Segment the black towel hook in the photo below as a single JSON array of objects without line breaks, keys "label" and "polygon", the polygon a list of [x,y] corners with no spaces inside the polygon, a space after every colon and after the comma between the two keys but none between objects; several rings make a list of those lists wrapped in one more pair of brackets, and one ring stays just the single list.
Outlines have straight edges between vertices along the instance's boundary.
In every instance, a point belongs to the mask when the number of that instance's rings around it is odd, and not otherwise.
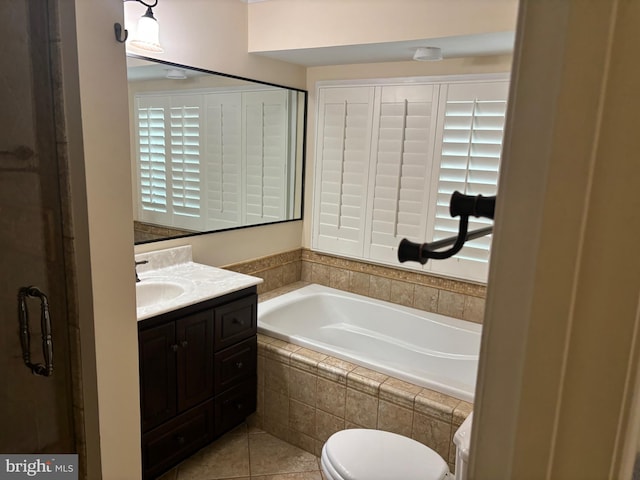
[{"label": "black towel hook", "polygon": [[[484,236],[492,233],[494,227],[487,227],[469,232],[468,227],[469,216],[494,218],[496,196],[486,197],[479,195],[475,196],[465,195],[456,190],[452,195],[449,208],[452,217],[460,216],[458,235],[429,243],[420,244],[412,242],[405,238],[401,240],[398,249],[398,258],[399,262],[414,261],[424,264],[430,259],[444,259],[449,258],[460,251],[466,241]],[[443,251],[436,250],[452,245],[450,249]]]}]

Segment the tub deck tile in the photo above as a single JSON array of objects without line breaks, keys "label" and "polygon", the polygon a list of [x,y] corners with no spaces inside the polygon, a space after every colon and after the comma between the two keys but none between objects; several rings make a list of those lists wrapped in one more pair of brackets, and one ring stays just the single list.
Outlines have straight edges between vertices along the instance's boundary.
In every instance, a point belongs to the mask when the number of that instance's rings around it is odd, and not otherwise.
[{"label": "tub deck tile", "polygon": [[357,367],[347,374],[347,386],[365,393],[373,395],[378,395],[381,385],[390,378],[386,375],[363,367]]},{"label": "tub deck tile", "polygon": [[450,423],[452,422],[454,409],[460,404],[461,400],[449,396],[429,389],[423,389],[415,396],[415,405],[414,407],[416,411],[445,421]]},{"label": "tub deck tile", "polygon": [[301,348],[291,354],[290,361],[291,366],[316,374],[318,369],[318,364],[327,358],[327,355],[305,348]]},{"label": "tub deck tile", "polygon": [[419,392],[423,391],[422,387],[391,377],[389,377],[380,387],[380,398],[404,407],[413,409],[414,407],[415,398]]},{"label": "tub deck tile", "polygon": [[323,378],[334,381],[345,386],[347,383],[347,375],[357,367],[357,365],[351,363],[334,357],[329,356],[318,364],[318,375]]}]

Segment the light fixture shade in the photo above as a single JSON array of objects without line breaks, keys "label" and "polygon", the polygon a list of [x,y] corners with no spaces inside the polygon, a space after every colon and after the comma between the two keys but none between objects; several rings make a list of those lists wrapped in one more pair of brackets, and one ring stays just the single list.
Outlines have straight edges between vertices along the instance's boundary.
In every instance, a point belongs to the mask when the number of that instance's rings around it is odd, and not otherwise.
[{"label": "light fixture shade", "polygon": [[151,52],[160,53],[164,51],[159,42],[159,26],[157,21],[154,17],[150,6],[145,14],[138,21],[134,38],[129,42],[129,45],[137,49]]},{"label": "light fixture shade", "polygon": [[413,59],[417,61],[439,61],[443,59],[442,52],[441,48],[437,47],[418,47],[415,52]]}]

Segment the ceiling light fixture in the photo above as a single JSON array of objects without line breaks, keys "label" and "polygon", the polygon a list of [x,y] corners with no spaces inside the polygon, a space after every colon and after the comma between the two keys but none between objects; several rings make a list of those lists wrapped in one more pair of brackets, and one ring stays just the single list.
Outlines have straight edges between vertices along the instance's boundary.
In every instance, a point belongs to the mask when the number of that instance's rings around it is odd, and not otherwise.
[{"label": "ceiling light fixture", "polygon": [[188,78],[184,70],[180,69],[168,69],[166,74],[166,78],[169,79],[180,80]]},{"label": "ceiling light fixture", "polygon": [[439,61],[443,59],[441,47],[427,47],[419,47],[417,48],[413,57],[413,60],[420,61]]},{"label": "ceiling light fixture", "polygon": [[[139,19],[134,38],[128,42],[128,45],[136,49],[148,52],[161,53],[164,51],[159,42],[159,25],[153,14],[152,8],[157,6],[158,0],[151,4],[147,3],[142,0],[123,0],[124,2],[131,1],[136,1],[147,7],[146,13]],[[128,31],[122,28],[121,23],[115,23],[114,28],[116,40],[121,43],[127,42],[128,37]]]}]

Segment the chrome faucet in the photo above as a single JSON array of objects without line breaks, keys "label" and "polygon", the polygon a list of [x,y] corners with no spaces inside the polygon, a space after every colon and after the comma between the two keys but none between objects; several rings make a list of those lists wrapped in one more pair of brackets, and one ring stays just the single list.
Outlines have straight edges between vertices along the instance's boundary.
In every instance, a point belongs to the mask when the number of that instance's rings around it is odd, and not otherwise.
[{"label": "chrome faucet", "polygon": [[[138,267],[136,266],[140,265],[148,264],[150,262],[147,260],[143,260],[145,261],[135,261],[135,267]],[[141,281],[139,277],[137,272],[137,268],[136,268],[135,273],[136,278],[136,282],[140,282]]]}]

